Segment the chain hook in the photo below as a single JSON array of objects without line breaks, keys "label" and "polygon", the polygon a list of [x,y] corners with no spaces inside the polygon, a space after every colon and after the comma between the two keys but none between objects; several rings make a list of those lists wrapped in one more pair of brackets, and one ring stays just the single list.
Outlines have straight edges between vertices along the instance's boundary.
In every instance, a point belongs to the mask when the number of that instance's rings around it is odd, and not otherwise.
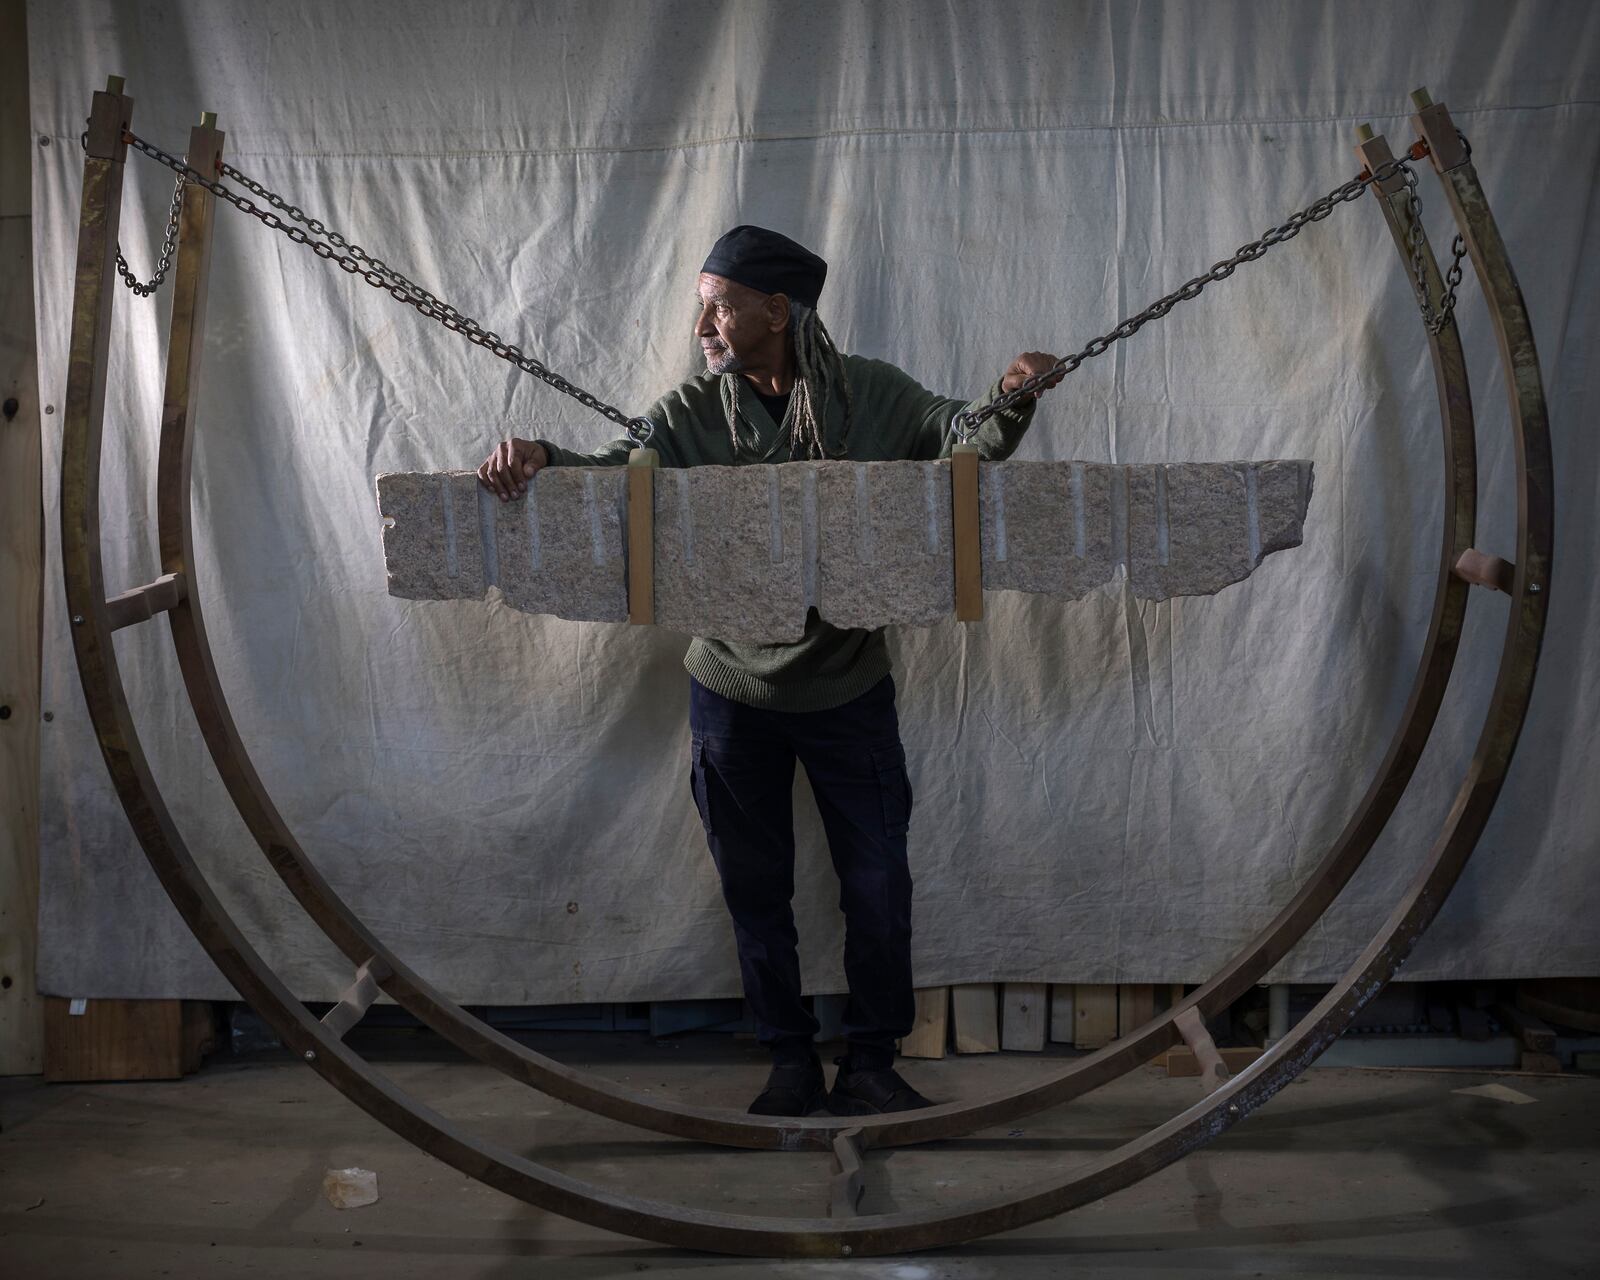
[{"label": "chain hook", "polygon": [[655,432],[655,425],[653,420],[647,416],[635,416],[626,422],[624,429],[628,437],[637,448],[643,449],[647,447]]},{"label": "chain hook", "polygon": [[963,408],[955,413],[951,419],[950,430],[957,444],[970,444],[981,424],[979,416],[971,410]]}]

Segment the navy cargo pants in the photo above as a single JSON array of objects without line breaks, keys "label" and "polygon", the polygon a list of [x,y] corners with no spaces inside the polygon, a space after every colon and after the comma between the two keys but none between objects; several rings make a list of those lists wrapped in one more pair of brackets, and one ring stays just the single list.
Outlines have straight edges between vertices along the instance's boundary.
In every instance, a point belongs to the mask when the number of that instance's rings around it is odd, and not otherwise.
[{"label": "navy cargo pants", "polygon": [[759,1038],[782,1061],[807,1057],[819,1023],[803,1005],[793,908],[795,848],[791,798],[796,760],[804,767],[814,793],[840,884],[840,905],[846,920],[844,967],[851,992],[842,1024],[854,1065],[870,1070],[890,1065],[896,1040],[908,1034],[915,1020],[910,957],[912,885],[907,862],[907,836],[912,796],[899,734],[892,677],[886,677],[870,691],[839,707],[819,712],[780,712],[758,709],[724,698],[691,679],[692,787],[733,922],[744,990],[758,1023]]}]

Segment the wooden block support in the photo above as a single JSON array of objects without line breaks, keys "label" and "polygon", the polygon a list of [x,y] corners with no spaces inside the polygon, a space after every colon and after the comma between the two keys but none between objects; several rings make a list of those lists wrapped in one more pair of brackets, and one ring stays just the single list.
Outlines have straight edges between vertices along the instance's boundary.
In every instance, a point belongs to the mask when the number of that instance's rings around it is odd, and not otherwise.
[{"label": "wooden block support", "polygon": [[176,1079],[197,1069],[203,1054],[213,1046],[214,1033],[209,1002],[171,999],[148,1000],[89,999],[82,1002],[82,1013],[72,1013],[73,1000],[49,996],[45,1001],[45,1078],[53,1082]]},{"label": "wooden block support", "polygon": [[31,162],[35,148],[30,122],[26,5],[10,1],[0,5],[0,1075],[38,1074],[44,1067],[43,1011],[36,985],[40,756],[40,633],[43,600],[41,438],[33,291]]},{"label": "wooden block support", "polygon": [[1007,1050],[1034,1051],[1042,1050],[1045,1042],[1049,1012],[1048,984],[1018,983],[1006,983],[1003,989],[1002,1047]]},{"label": "wooden block support", "polygon": [[184,574],[179,573],[164,574],[150,583],[119,594],[107,601],[108,622],[113,631],[150,619],[157,614],[174,608],[185,599],[186,589]]},{"label": "wooden block support", "polygon": [[835,1172],[830,1181],[830,1195],[829,1214],[830,1218],[845,1218],[857,1215],[865,1187],[860,1145],[863,1129],[855,1127],[838,1132],[833,1141],[832,1149]]},{"label": "wooden block support", "polygon": [[979,499],[978,455],[977,446],[957,443],[952,449],[951,464],[952,508],[952,538],[954,561],[954,589],[956,616],[959,621],[978,621],[983,616],[981,534]]},{"label": "wooden block support", "polygon": [[995,983],[958,984],[951,988],[955,1050],[959,1053],[987,1053],[999,1051],[1000,1043],[998,1021],[998,998]]},{"label": "wooden block support", "polygon": [[1075,1039],[1074,985],[1070,984],[1055,984],[1051,987],[1050,1002],[1050,1022],[1049,1037],[1052,1042],[1073,1043]]},{"label": "wooden block support", "polygon": [[1155,1016],[1155,994],[1153,984],[1121,984],[1118,988],[1118,1016],[1117,1033],[1120,1038],[1135,1030]]},{"label": "wooden block support", "polygon": [[632,625],[649,625],[654,623],[653,595],[654,591],[653,564],[654,557],[653,514],[654,504],[653,481],[659,463],[656,450],[636,448],[630,452],[627,480],[628,536],[628,588],[629,620]]},{"label": "wooden block support", "polygon": [[945,987],[918,989],[915,993],[916,1009],[914,1026],[910,1034],[901,1041],[900,1054],[904,1057],[941,1059],[946,1056],[949,1032],[950,987]]},{"label": "wooden block support", "polygon": [[1512,593],[1515,575],[1515,565],[1499,557],[1469,547],[1458,558],[1453,568],[1454,575],[1467,583],[1499,591],[1508,595]]},{"label": "wooden block support", "polygon": [[1497,1003],[1491,1006],[1491,1011],[1498,1020],[1519,1038],[1524,1049],[1532,1053],[1554,1054],[1556,1050],[1556,1033],[1551,1026],[1535,1015],[1506,1003]]},{"label": "wooden block support", "polygon": [[[1229,1077],[1231,1071],[1223,1054],[1219,1052],[1197,1008],[1191,1006],[1178,1014],[1174,1021],[1197,1065],[1196,1074],[1200,1076],[1207,1091],[1213,1090]],[[1173,1075],[1171,1055],[1169,1051],[1168,1075]],[[1254,1050],[1258,1057],[1260,1050]]]},{"label": "wooden block support", "polygon": [[1073,1043],[1077,1048],[1096,1049],[1109,1043],[1116,1037],[1118,1002],[1116,986],[1103,984],[1077,984],[1074,993],[1076,1027]]},{"label": "wooden block support", "polygon": [[392,971],[383,960],[373,956],[357,968],[353,982],[322,1018],[321,1023],[337,1038],[342,1039],[362,1018],[381,993],[381,983],[392,976]]}]

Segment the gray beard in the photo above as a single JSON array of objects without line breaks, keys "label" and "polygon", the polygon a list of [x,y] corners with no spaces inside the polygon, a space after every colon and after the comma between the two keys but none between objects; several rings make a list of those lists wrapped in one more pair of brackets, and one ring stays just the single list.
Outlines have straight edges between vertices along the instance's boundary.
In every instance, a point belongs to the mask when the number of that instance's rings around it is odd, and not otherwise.
[{"label": "gray beard", "polygon": [[744,366],[742,359],[723,348],[721,352],[714,354],[705,353],[707,373],[718,375],[738,372],[742,370]]}]

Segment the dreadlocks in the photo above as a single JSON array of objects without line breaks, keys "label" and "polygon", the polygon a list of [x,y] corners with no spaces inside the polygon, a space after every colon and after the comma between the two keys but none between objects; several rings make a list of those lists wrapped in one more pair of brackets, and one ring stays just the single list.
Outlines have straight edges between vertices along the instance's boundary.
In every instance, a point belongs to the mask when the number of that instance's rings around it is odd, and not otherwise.
[{"label": "dreadlocks", "polygon": [[[814,308],[791,300],[789,331],[795,363],[795,380],[779,438],[789,438],[791,457],[816,460],[847,457],[852,404],[841,353]],[[730,372],[722,375],[722,399],[734,447],[739,446],[738,374]],[[844,416],[836,450],[830,456],[826,436],[826,413],[830,395],[836,390],[842,400]]]}]

